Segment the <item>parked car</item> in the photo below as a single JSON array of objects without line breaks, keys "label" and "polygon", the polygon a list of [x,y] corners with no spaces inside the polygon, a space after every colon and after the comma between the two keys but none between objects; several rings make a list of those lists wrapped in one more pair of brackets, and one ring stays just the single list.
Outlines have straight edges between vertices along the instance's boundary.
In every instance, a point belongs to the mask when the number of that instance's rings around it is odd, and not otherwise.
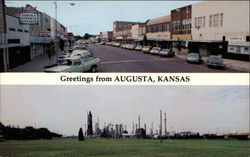
[{"label": "parked car", "polygon": [[188,53],[186,57],[186,61],[189,63],[202,63],[202,56],[198,53]]},{"label": "parked car", "polygon": [[175,56],[175,53],[169,49],[162,49],[159,53],[160,56],[167,56],[168,57]]},{"label": "parked car", "polygon": [[112,42],[107,42],[106,45],[112,45],[114,43]]},{"label": "parked car", "polygon": [[143,47],[140,45],[139,45],[135,47],[135,50],[140,51],[141,51]]},{"label": "parked car", "polygon": [[136,45],[132,44],[128,44],[127,46],[127,50],[128,49],[132,50],[135,49]]},{"label": "parked car", "polygon": [[221,56],[212,55],[208,57],[207,62],[207,66],[210,67],[216,67],[225,68],[224,62]]},{"label": "parked car", "polygon": [[127,44],[123,44],[122,43],[121,48],[126,48]]},{"label": "parked car", "polygon": [[74,49],[86,49],[87,47],[87,45],[76,45]]},{"label": "parked car", "polygon": [[80,56],[80,57],[87,53],[91,53],[90,52],[89,50],[76,50],[72,51],[72,52],[69,57]]},{"label": "parked car", "polygon": [[63,63],[64,58],[70,57],[70,53],[66,53],[59,55],[59,56],[57,60],[56,65],[59,65]]},{"label": "parked car", "polygon": [[43,71],[48,72],[82,72],[89,71],[96,72],[96,70],[100,63],[100,59],[98,58],[93,57],[93,54],[91,53],[87,53],[80,57],[79,56],[75,56],[66,58],[64,58],[64,64],[55,66],[50,68],[47,68]]},{"label": "parked car", "polygon": [[151,46],[144,46],[142,49],[143,52],[145,53],[149,53],[151,49]]},{"label": "parked car", "polygon": [[116,47],[120,47],[121,44],[117,42],[113,42],[112,45],[112,46]]},{"label": "parked car", "polygon": [[159,53],[161,50],[161,48],[157,47],[153,47],[150,51],[151,54],[159,54]]}]

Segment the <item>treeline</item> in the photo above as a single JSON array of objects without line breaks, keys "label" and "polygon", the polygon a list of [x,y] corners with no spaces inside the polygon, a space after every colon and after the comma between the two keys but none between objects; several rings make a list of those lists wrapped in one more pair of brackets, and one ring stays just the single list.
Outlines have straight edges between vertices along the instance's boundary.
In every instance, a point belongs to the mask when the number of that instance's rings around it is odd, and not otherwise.
[{"label": "treeline", "polygon": [[51,132],[46,128],[37,128],[39,129],[29,126],[28,126],[24,128],[19,128],[8,126],[4,126],[0,121],[0,135],[2,135],[4,140],[28,140],[43,139],[47,139],[58,138],[62,137],[62,135],[52,132]]}]

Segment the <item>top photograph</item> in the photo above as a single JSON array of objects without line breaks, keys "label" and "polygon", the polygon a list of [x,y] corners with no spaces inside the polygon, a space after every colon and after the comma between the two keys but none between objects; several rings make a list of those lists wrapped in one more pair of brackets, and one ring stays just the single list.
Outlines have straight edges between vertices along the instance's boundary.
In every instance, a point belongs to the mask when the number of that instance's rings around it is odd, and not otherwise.
[{"label": "top photograph", "polygon": [[43,72],[47,73],[68,72],[87,72],[85,73],[94,72],[101,73],[110,72],[163,73],[246,73],[250,72],[250,54],[249,1],[132,1],[61,1],[57,0],[45,1],[36,1],[30,0],[24,1],[4,0],[0,0],[0,72]]}]

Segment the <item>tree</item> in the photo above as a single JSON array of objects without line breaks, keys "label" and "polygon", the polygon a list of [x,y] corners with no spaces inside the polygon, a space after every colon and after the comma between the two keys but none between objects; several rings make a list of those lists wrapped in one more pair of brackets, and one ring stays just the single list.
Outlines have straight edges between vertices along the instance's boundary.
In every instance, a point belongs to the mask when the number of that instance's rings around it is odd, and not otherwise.
[{"label": "tree", "polygon": [[64,42],[61,38],[59,41],[60,49],[62,52],[64,49]]},{"label": "tree", "polygon": [[51,62],[51,58],[55,53],[55,48],[53,43],[49,44],[49,46],[45,49],[47,50],[45,50],[47,55],[49,58],[49,66],[53,65],[52,64]]},{"label": "tree", "polygon": [[84,138],[82,129],[81,127],[78,133],[78,140],[80,141],[84,141]]},{"label": "tree", "polygon": [[182,47],[182,41],[179,39],[178,38],[177,44],[178,45],[176,45],[178,50],[181,51]]},{"label": "tree", "polygon": [[90,34],[86,33],[85,34],[83,37],[83,39],[88,39],[92,36]]}]

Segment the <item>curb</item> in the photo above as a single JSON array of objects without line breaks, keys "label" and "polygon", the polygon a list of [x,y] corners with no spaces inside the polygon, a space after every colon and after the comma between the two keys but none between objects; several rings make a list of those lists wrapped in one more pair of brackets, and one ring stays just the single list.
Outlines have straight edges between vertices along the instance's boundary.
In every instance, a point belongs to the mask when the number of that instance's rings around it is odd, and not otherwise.
[{"label": "curb", "polygon": [[[232,65],[229,66],[227,65],[226,64],[226,68],[229,69],[241,71],[248,72],[250,72],[250,66],[249,68],[239,67]],[[176,54],[175,56],[181,59],[185,60],[185,57],[182,55]]]}]

